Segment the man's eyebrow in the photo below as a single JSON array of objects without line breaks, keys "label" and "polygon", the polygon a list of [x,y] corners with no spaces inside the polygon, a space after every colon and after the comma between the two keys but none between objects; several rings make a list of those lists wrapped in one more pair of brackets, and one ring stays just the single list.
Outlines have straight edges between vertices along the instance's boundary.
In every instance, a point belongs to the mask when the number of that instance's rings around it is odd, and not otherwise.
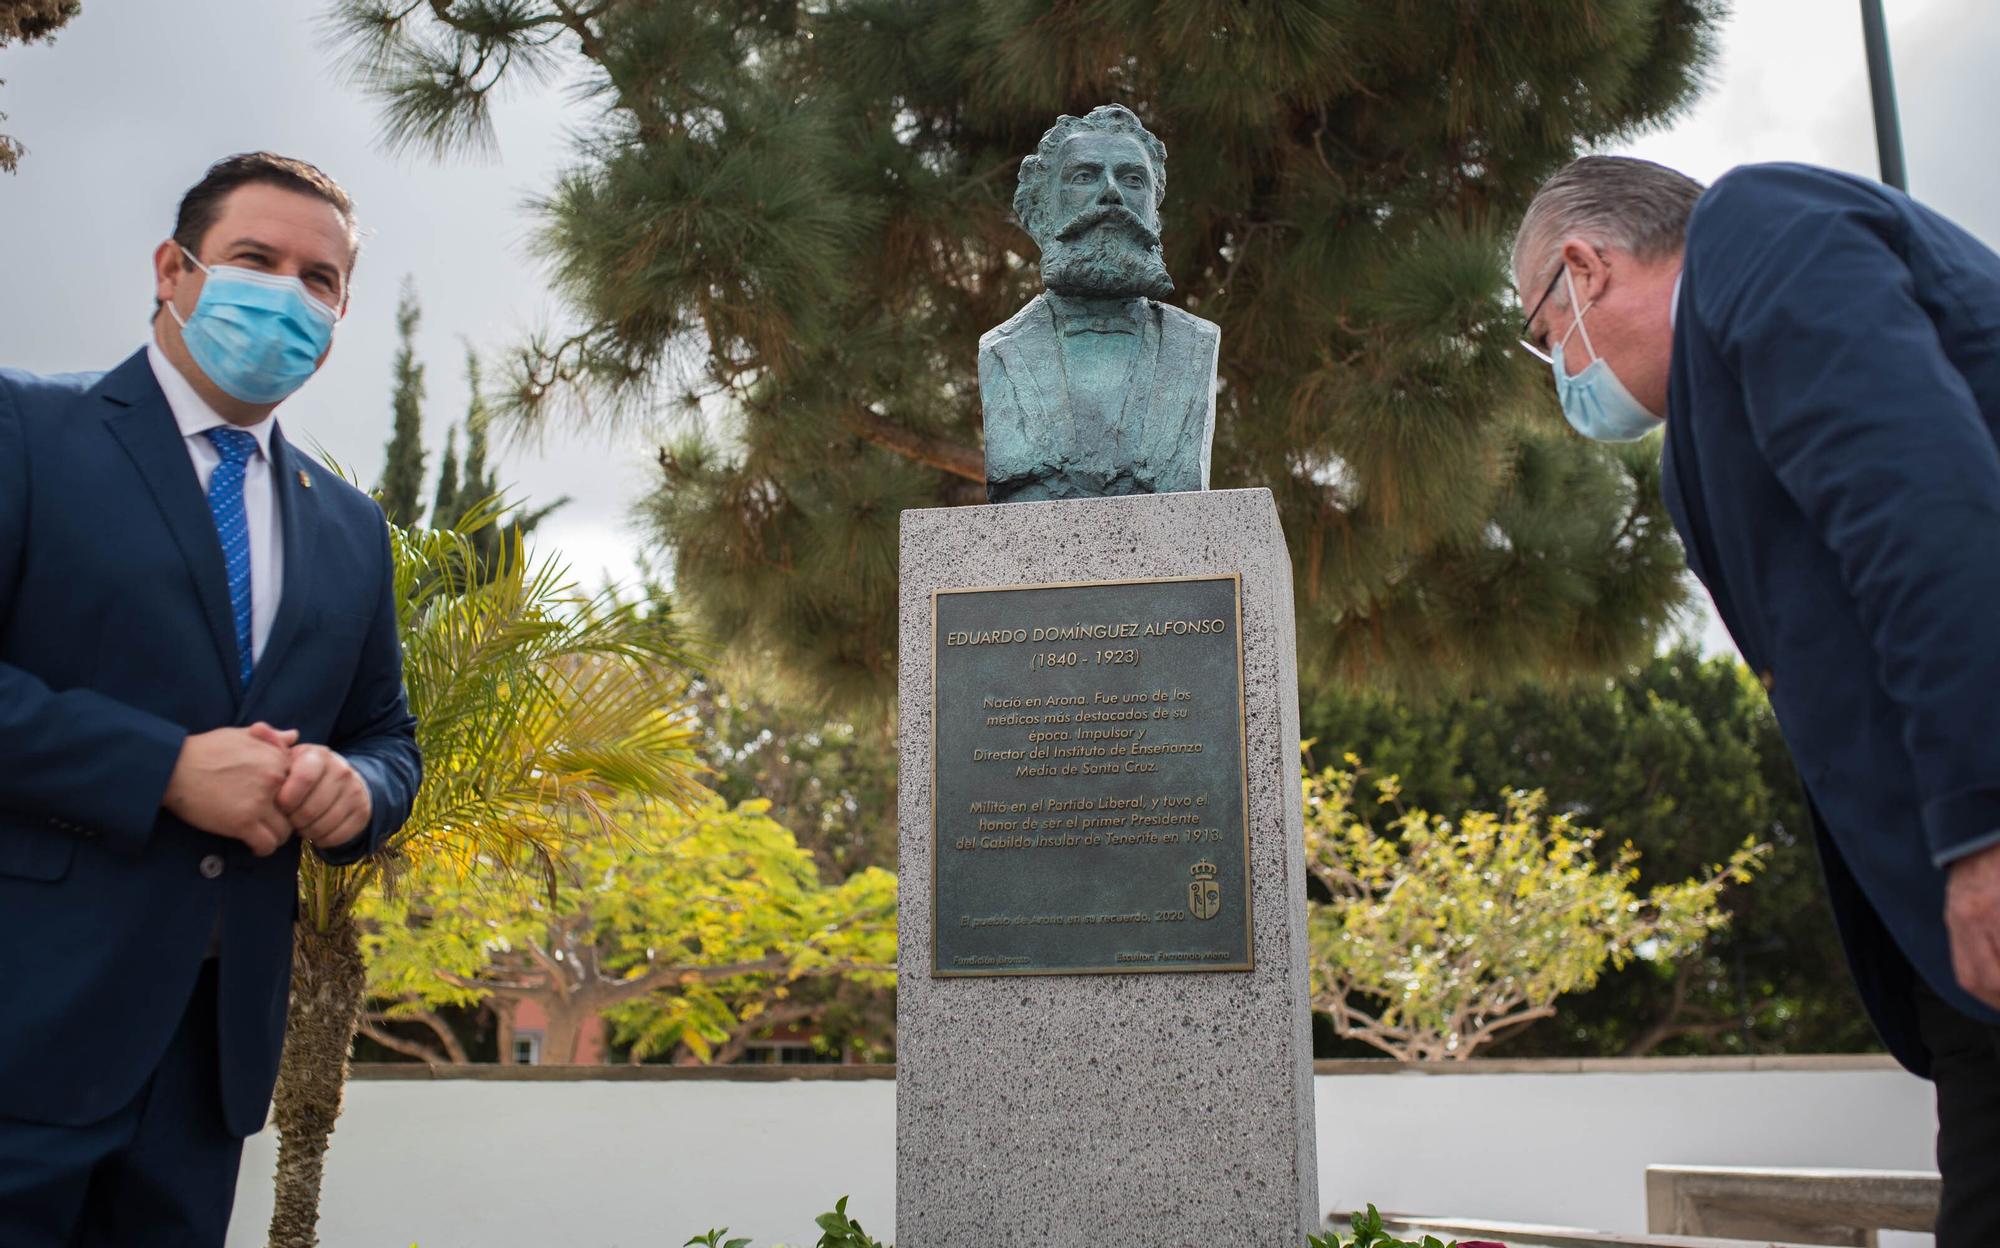
[{"label": "man's eyebrow", "polygon": [[[276,254],[281,250],[274,245],[249,236],[233,240],[224,250],[228,253],[251,249],[270,254]],[[304,272],[326,276],[336,285],[340,285],[341,273],[340,267],[325,261],[309,261],[303,267]]]}]

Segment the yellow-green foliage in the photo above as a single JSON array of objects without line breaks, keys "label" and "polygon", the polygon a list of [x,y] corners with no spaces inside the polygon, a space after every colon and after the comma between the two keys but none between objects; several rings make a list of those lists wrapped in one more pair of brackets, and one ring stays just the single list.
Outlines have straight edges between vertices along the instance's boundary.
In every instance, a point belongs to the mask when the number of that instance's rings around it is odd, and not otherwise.
[{"label": "yellow-green foliage", "polygon": [[301,859],[302,917],[322,930],[388,877],[408,869],[472,871],[491,861],[547,860],[563,841],[599,830],[601,805],[614,792],[687,806],[707,795],[695,749],[700,735],[688,691],[692,658],[675,621],[608,591],[591,596],[578,590],[559,556],[532,556],[515,537],[482,561],[476,538],[495,522],[503,503],[487,499],[454,529],[391,529],[405,689],[424,763],[424,777],[407,820],[381,854],[345,868],[328,867],[310,854]]},{"label": "yellow-green foliage", "polygon": [[1728,885],[1747,883],[1770,849],[1751,840],[1700,877],[1637,893],[1638,853],[1629,843],[1599,859],[1600,833],[1547,813],[1541,792],[1511,792],[1501,812],[1471,811],[1455,822],[1400,805],[1397,777],[1370,778],[1352,754],[1344,767],[1304,773],[1308,871],[1333,895],[1310,916],[1314,1007],[1328,1013],[1339,1031],[1403,1060],[1462,1059],[1507,1030],[1551,1014],[1556,997],[1593,986],[1606,967],[1621,968],[1635,958],[1669,963],[1696,951],[1707,934],[1728,923],[1721,897]]},{"label": "yellow-green foliage", "polygon": [[388,896],[372,895],[364,903],[370,995],[400,1000],[408,1007],[479,1003],[493,997],[540,1000],[553,1013],[608,1013],[643,1056],[684,1043],[698,1056],[788,994],[786,986],[804,976],[843,973],[889,982],[895,958],[895,877],[878,869],[863,870],[836,887],[822,885],[811,857],[758,799],[732,807],[712,798],[685,812],[667,804],[624,804],[610,811],[614,832],[566,840],[553,861],[553,891],[540,873],[515,862],[468,873],[444,864],[403,877]]}]

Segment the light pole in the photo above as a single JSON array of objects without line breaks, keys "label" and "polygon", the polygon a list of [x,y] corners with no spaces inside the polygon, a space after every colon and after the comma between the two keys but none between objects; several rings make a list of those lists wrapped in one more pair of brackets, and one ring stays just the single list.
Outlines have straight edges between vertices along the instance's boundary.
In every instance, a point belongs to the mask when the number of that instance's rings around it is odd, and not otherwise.
[{"label": "light pole", "polygon": [[1862,24],[1869,73],[1881,182],[1906,192],[1908,187],[1885,23],[1881,0],[1861,0]]}]

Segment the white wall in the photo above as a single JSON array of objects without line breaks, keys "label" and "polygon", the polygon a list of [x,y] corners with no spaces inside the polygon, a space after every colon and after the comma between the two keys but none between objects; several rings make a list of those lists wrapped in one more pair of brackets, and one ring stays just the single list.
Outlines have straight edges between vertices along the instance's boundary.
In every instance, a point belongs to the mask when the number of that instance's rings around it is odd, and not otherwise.
[{"label": "white wall", "polygon": [[[1644,1070],[1627,1073],[1506,1073],[1441,1076],[1415,1073],[1316,1078],[1321,1208],[1353,1209],[1369,1203],[1405,1212],[1638,1232],[1646,1230],[1644,1176],[1647,1164],[1812,1166],[1934,1170],[1935,1116],[1930,1085],[1899,1070]],[[1898,1243],[1928,1243],[1926,1236],[1900,1238]]]},{"label": "white wall", "polygon": [[[842,1194],[869,1232],[889,1241],[894,1227],[894,1087],[892,1081],[357,1081],[352,1082],[328,1162],[321,1231],[326,1248],[671,1248],[714,1225],[752,1236],[758,1248],[813,1243],[812,1218]],[[1521,1063],[1494,1064],[1481,1073],[1333,1074],[1316,1077],[1322,1208],[1348,1208],[1371,1201],[1386,1209],[1635,1231],[1644,1230],[1644,1170],[1648,1162],[1931,1169],[1934,1120],[1928,1085],[1885,1065],[1832,1062],[1750,1071],[1743,1063],[1605,1063],[1583,1073]],[[230,1248],[263,1244],[276,1142],[267,1131],[247,1149]]]},{"label": "white wall", "polygon": [[[891,1081],[677,1082],[358,1081],[351,1082],[330,1152],[322,1201],[321,1242],[329,1248],[677,1248],[693,1235],[724,1224],[764,1248],[778,1241],[809,1246],[818,1236],[811,1219],[851,1192],[850,1214],[885,1242],[892,1237],[894,1190],[894,1086]],[[247,1146],[228,1248],[255,1248],[265,1242],[276,1142],[268,1129]]]}]

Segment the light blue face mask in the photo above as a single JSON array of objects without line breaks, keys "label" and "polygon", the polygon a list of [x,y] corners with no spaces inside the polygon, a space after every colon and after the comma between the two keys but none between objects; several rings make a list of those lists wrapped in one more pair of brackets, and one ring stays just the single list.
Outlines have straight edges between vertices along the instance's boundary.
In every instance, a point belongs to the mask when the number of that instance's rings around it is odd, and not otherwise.
[{"label": "light blue face mask", "polygon": [[[1578,305],[1573,280],[1565,269],[1572,307],[1578,308],[1570,330],[1549,350],[1558,398],[1567,421],[1583,436],[1603,442],[1632,442],[1643,438],[1662,423],[1632,396],[1603,358],[1597,355],[1582,320],[1591,305]],[[1566,372],[1563,351],[1570,332],[1580,333],[1593,361],[1573,377]]]},{"label": "light blue face mask", "polygon": [[217,387],[240,401],[253,404],[276,404],[291,395],[311,377],[330,344],[339,314],[307,293],[300,280],[231,266],[207,267],[182,247],[189,261],[208,275],[193,312],[184,321],[170,301],[167,306],[194,361]]}]

